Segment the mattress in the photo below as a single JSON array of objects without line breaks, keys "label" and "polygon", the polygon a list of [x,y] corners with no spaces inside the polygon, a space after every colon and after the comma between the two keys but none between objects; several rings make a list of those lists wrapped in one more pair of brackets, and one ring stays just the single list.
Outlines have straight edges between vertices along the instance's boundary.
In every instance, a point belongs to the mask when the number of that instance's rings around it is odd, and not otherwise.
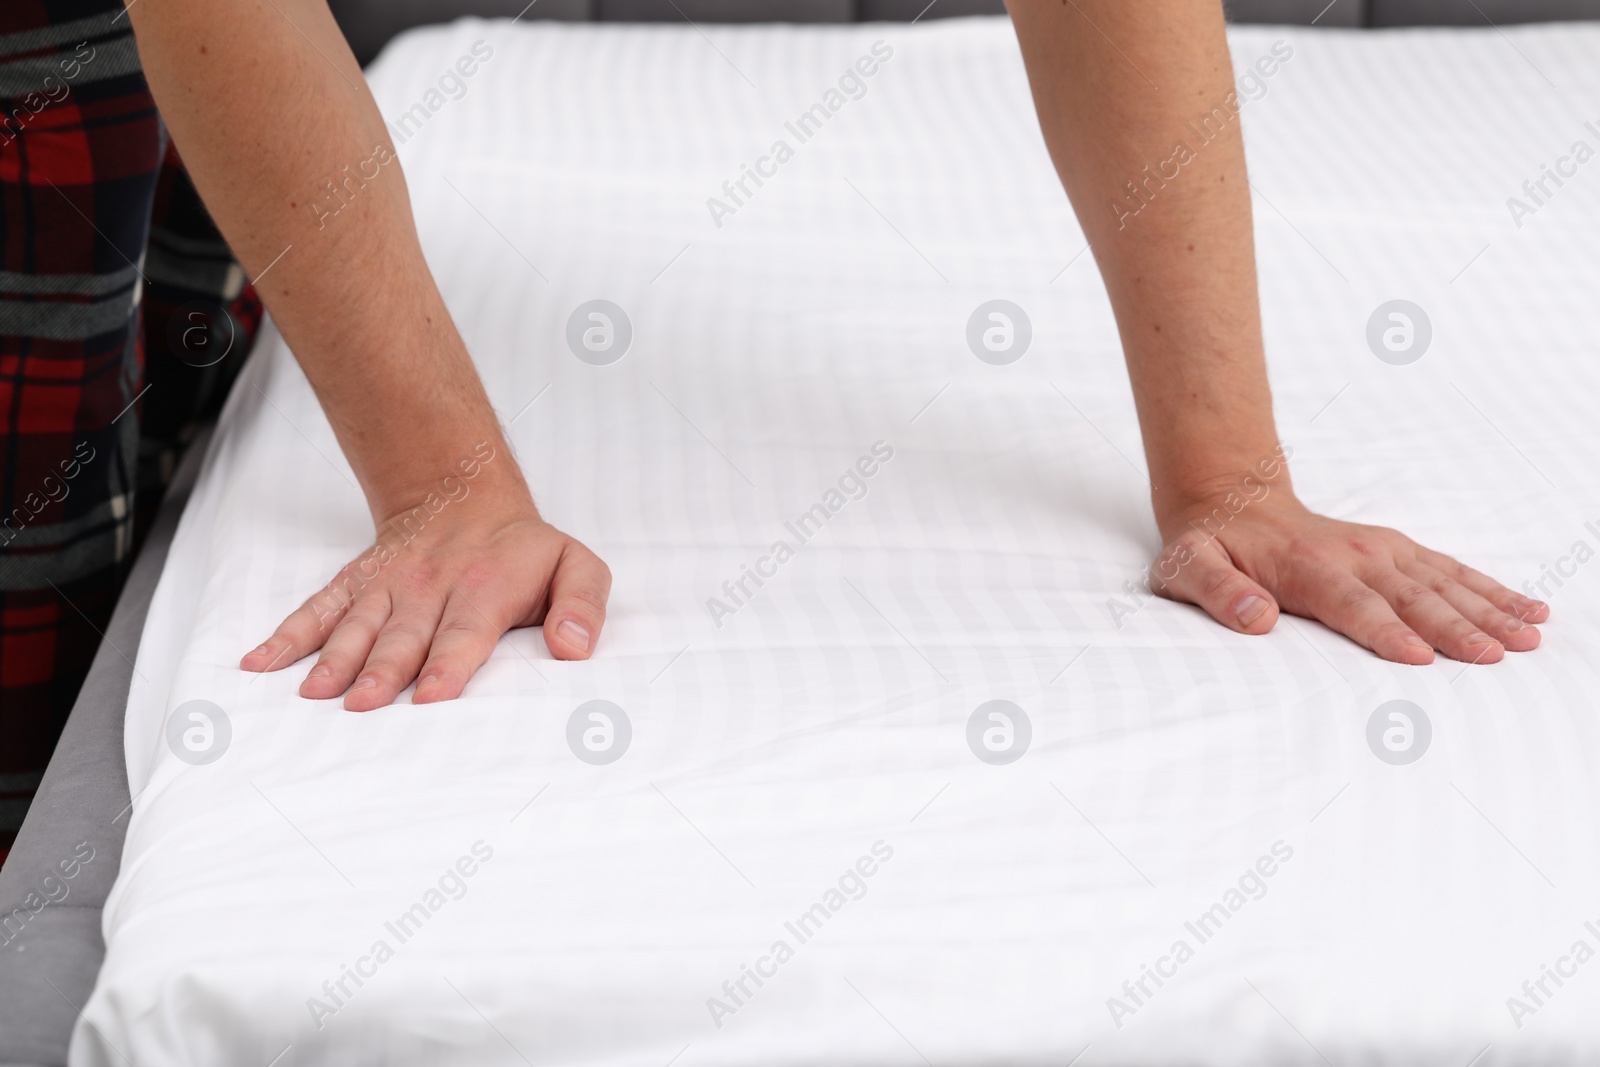
[{"label": "mattress", "polygon": [[[1493,666],[1385,664],[1315,623],[1286,618],[1265,638],[1231,634],[1191,607],[1130,595],[1156,549],[1136,423],[1108,304],[1036,127],[1012,30],[1002,19],[932,25],[770,28],[530,26],[468,20],[399,37],[369,74],[386,117],[412,116],[400,149],[426,251],[547,517],[601,553],[616,574],[609,623],[593,660],[554,662],[535,629],[509,633],[457,703],[356,714],[295,696],[309,661],[265,677],[239,673],[237,658],[368,541],[367,512],[302,373],[270,330],[226,407],[151,606],[125,719],[131,811],[121,871],[104,909],[105,963],[73,1036],[72,1064],[1021,1064],[1568,1064],[1600,1057],[1596,696],[1599,391],[1593,331],[1600,138],[1583,107],[1600,89],[1600,30],[1584,26],[1386,33],[1233,29],[1241,73],[1281,40],[1293,52],[1271,75],[1242,81],[1271,373],[1301,496],[1336,517],[1396,526],[1552,602],[1542,648]],[[1016,359],[969,344],[969,323],[996,299],[1020,309]],[[478,47],[474,77],[440,80]]]}]

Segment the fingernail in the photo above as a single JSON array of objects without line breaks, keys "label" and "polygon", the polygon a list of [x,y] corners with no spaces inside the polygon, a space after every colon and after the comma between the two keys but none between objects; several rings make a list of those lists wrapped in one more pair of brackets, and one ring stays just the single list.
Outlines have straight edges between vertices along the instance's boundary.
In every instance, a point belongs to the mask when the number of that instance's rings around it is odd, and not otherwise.
[{"label": "fingernail", "polygon": [[582,651],[588,652],[590,637],[589,631],[572,620],[565,620],[558,626],[557,631],[562,638]]},{"label": "fingernail", "polygon": [[439,680],[438,675],[430,673],[419,680],[417,684],[418,689],[434,684]]},{"label": "fingernail", "polygon": [[375,679],[370,677],[365,677],[358,680],[352,688],[352,691],[362,690],[376,687],[377,683]]},{"label": "fingernail", "polygon": [[267,654],[268,650],[268,644],[263,643],[251,651],[248,655],[251,656],[259,656]]},{"label": "fingernail", "polygon": [[1428,642],[1417,635],[1413,634],[1407,636],[1404,641],[1406,645],[1428,649],[1431,653],[1432,645]]},{"label": "fingernail", "polygon": [[1267,609],[1267,602],[1262,598],[1252,594],[1241,600],[1237,605],[1235,609],[1236,616],[1242,625],[1248,626],[1258,619]]},{"label": "fingernail", "polygon": [[1497,644],[1497,640],[1482,632],[1478,632],[1471,635],[1467,640],[1467,644]]},{"label": "fingernail", "polygon": [[331,668],[324,664],[317,664],[308,674],[308,679],[326,677],[331,675]]},{"label": "fingernail", "polygon": [[1521,621],[1513,617],[1514,618],[1508,618],[1504,626],[1505,631],[1509,633],[1515,633],[1523,629],[1525,624]]}]

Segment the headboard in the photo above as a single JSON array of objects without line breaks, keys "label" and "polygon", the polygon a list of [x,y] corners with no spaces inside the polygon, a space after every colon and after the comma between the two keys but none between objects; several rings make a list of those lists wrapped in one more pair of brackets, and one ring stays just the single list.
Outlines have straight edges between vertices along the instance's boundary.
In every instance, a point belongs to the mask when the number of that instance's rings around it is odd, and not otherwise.
[{"label": "headboard", "polygon": [[[535,0],[530,8],[527,0],[330,0],[330,5],[360,62],[371,61],[391,37],[414,26],[449,21],[461,16],[514,17],[526,10],[522,18],[573,21],[737,23],[742,22],[826,23],[868,21],[892,21],[1004,13],[1003,0],[823,0]],[[1385,27],[1425,25],[1486,26],[1517,22],[1600,19],[1600,0],[1224,0],[1230,19],[1241,22],[1296,24],[1338,28]]]}]

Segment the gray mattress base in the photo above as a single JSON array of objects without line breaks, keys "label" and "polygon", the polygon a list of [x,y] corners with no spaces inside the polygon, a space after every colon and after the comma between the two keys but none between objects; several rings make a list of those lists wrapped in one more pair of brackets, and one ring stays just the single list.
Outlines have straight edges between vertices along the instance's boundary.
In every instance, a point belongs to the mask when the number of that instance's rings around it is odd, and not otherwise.
[{"label": "gray mattress base", "polygon": [[131,806],[124,751],[123,718],[144,622],[179,519],[195,481],[209,432],[192,444],[176,475],[125,585],[85,683],[5,867],[0,870],[0,1067],[56,1067],[65,1063],[72,1028],[95,983],[104,954],[100,913],[118,871]]}]

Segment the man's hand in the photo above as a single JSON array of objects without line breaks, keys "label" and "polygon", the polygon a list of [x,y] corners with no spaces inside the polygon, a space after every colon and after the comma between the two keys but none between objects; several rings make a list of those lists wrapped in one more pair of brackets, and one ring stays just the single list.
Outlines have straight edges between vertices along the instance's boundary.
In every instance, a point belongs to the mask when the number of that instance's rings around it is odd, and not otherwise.
[{"label": "man's hand", "polygon": [[1265,634],[1276,624],[1280,610],[1319,621],[1389,661],[1420,665],[1432,662],[1435,648],[1450,658],[1473,663],[1497,663],[1507,651],[1530,651],[1540,644],[1540,632],[1531,624],[1545,621],[1550,611],[1545,603],[1517,594],[1483,574],[1390,529],[1344,522],[1314,514],[1286,491],[1279,488],[1231,513],[1220,496],[1176,510],[1160,522],[1166,546],[1150,570],[1152,588],[1160,595],[1198,605],[1229,628],[1242,633]]},{"label": "man's hand", "polygon": [[[285,0],[220,9],[208,0],[170,0],[143,4],[128,2],[145,79],[206,206],[263,299],[321,403],[373,515],[379,542],[293,615],[240,666],[256,672],[281,668],[321,648],[323,654],[300,690],[307,697],[332,698],[349,689],[345,707],[364,711],[390,703],[420,673],[416,703],[455,698],[506,629],[543,622],[547,644],[558,659],[586,659],[599,637],[611,578],[592,552],[542,521],[501,432],[497,418],[421,251],[404,178],[386,125],[325,0]],[[495,466],[458,496],[469,454]],[[419,513],[418,501],[437,500],[440,485],[451,503]]]},{"label": "man's hand", "polygon": [[424,509],[407,509],[379,524],[378,542],[287,618],[267,641],[243,658],[241,668],[257,672],[278,670],[321,648],[321,655],[300,687],[300,696],[322,700],[345,694],[344,708],[364,712],[393,703],[401,691],[418,678],[413,704],[455,699],[507,629],[543,623],[545,642],[557,660],[588,659],[600,637],[611,580],[609,568],[588,548],[544,522],[525,494],[510,494],[511,500],[492,499],[487,491],[475,491],[418,525],[413,516]]},{"label": "man's hand", "polygon": [[[1167,547],[1152,569],[1152,587],[1170,598],[1194,602],[1236,632],[1265,633],[1282,611],[1321,620],[1389,661],[1430,663],[1436,649],[1457,660],[1488,663],[1536,647],[1547,608],[1392,530],[1340,522],[1312,514],[1295,499],[1274,421],[1258,304],[1250,192],[1241,136],[1242,113],[1220,0],[1169,0],[1161,5],[1108,0],[1008,0],[1047,145],[1100,267],[1117,319],[1140,419],[1156,515]],[[1257,471],[1252,501],[1241,509],[1216,511],[1230,496],[1223,484],[1248,468]],[[1252,62],[1263,78],[1294,53],[1276,49]]]}]

